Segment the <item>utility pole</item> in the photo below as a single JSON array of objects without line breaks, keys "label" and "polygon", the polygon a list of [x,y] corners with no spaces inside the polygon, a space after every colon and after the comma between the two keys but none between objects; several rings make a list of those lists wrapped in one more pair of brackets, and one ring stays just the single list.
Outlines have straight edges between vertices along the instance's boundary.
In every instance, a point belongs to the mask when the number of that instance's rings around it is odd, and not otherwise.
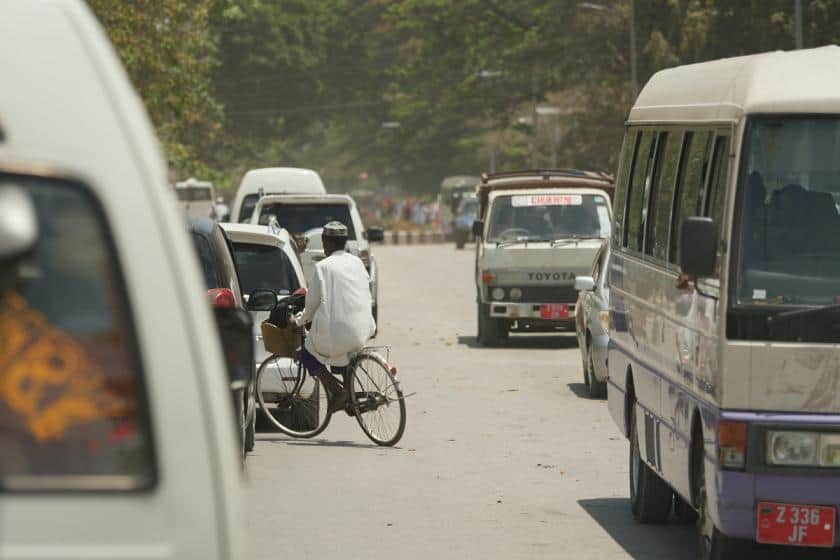
[{"label": "utility pole", "polygon": [[629,18],[630,28],[630,54],[631,76],[631,84],[634,103],[639,93],[638,73],[637,68],[637,56],[636,35],[635,0],[630,0],[630,14]]},{"label": "utility pole", "polygon": [[803,21],[802,4],[801,0],[794,0],[795,22],[795,48],[798,50],[803,48]]},{"label": "utility pole", "polygon": [[531,74],[531,83],[533,107],[532,117],[533,127],[533,141],[531,157],[532,162],[531,166],[534,170],[538,168],[538,110],[537,83],[536,69],[532,67]]}]

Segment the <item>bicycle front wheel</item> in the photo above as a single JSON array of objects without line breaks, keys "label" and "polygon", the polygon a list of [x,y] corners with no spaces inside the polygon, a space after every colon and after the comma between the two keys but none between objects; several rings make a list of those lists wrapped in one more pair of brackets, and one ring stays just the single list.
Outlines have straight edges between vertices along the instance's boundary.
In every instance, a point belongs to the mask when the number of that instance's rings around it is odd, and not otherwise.
[{"label": "bicycle front wheel", "polygon": [[363,353],[356,357],[351,365],[350,388],[350,397],[358,423],[367,436],[375,443],[382,446],[393,446],[400,440],[405,430],[406,412],[404,397],[398,382],[383,358],[376,353]]},{"label": "bicycle front wheel", "polygon": [[323,432],[332,417],[329,410],[327,392],[319,379],[308,374],[304,365],[298,361],[272,355],[261,364],[256,376],[256,394],[259,405],[271,425],[287,435],[297,438],[311,438]]}]

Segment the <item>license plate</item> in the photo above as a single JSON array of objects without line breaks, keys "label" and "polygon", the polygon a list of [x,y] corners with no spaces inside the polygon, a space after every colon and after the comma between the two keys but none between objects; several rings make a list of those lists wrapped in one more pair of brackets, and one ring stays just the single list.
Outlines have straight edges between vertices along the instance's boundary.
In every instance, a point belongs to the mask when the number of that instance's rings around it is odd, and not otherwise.
[{"label": "license plate", "polygon": [[569,304],[542,304],[540,307],[540,315],[541,319],[550,320],[554,320],[569,319]]},{"label": "license plate", "polygon": [[792,546],[815,547],[833,547],[835,540],[836,511],[834,507],[758,502],[756,541],[760,543]]}]

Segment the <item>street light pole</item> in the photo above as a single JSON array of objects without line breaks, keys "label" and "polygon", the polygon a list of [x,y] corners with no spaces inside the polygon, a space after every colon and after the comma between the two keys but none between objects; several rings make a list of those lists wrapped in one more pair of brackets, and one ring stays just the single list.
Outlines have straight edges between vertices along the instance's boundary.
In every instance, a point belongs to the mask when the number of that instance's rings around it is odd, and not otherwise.
[{"label": "street light pole", "polygon": [[801,0],[794,0],[795,22],[795,48],[798,50],[803,48],[803,21],[802,4]]}]

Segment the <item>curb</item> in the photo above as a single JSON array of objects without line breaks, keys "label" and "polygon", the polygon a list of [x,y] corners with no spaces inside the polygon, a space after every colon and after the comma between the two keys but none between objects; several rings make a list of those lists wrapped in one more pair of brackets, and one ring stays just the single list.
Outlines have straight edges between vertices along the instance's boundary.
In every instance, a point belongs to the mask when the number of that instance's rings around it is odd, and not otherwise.
[{"label": "curb", "polygon": [[440,244],[449,242],[445,233],[441,232],[417,232],[398,230],[390,230],[384,232],[383,244],[388,245],[408,245],[431,244]]}]

